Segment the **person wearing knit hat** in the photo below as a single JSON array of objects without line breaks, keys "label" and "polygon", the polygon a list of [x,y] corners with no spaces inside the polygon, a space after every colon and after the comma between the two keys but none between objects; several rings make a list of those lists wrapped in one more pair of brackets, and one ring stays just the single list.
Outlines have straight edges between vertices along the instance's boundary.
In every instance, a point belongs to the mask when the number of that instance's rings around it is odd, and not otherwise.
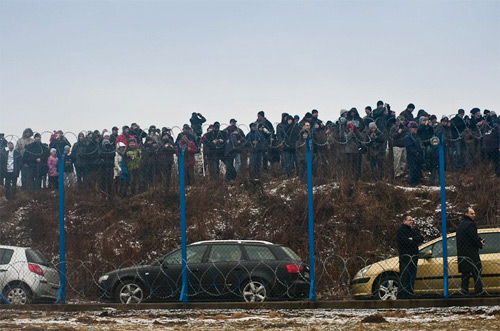
[{"label": "person wearing knit hat", "polygon": [[50,154],[47,161],[48,168],[49,188],[50,189],[55,191],[58,187],[58,161],[57,152],[55,148],[51,148],[50,150]]},{"label": "person wearing knit hat", "polygon": [[375,122],[370,122],[368,126],[370,130],[377,130],[377,126]]}]

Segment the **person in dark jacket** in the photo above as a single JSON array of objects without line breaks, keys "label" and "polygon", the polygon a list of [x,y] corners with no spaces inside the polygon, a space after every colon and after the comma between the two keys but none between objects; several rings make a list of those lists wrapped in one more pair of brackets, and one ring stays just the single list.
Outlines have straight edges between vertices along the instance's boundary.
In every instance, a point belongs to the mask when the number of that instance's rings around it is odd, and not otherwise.
[{"label": "person in dark jacket", "polygon": [[469,207],[458,227],[456,234],[456,239],[458,262],[458,271],[462,274],[461,285],[461,291],[463,295],[468,295],[469,291],[469,282],[471,275],[474,280],[474,291],[477,296],[483,292],[483,286],[481,278],[481,272],[482,268],[479,251],[484,245],[484,240],[478,236],[476,224],[474,220],[476,215],[473,208]]},{"label": "person in dark jacket", "polygon": [[217,180],[219,179],[220,165],[220,161],[224,161],[224,154],[227,137],[226,133],[220,130],[220,122],[214,122],[212,131],[208,132],[205,139],[205,147],[207,148],[207,152],[209,167],[211,173],[212,179]]},{"label": "person in dark jacket", "polygon": [[167,191],[169,190],[170,186],[172,172],[172,168],[174,163],[174,156],[176,149],[173,137],[171,135],[171,131],[168,127],[166,130],[162,132],[160,148],[161,146],[159,166],[161,170],[160,171],[160,175]]},{"label": "person in dark jacket", "polygon": [[407,121],[405,117],[399,116],[395,124],[390,128],[389,133],[389,148],[392,149],[393,163],[393,174],[394,178],[402,176],[406,171],[407,159],[404,139],[408,132]]},{"label": "person in dark jacket", "polygon": [[409,184],[412,186],[416,186],[419,182],[422,176],[422,165],[424,161],[423,155],[423,151],[420,138],[417,134],[418,124],[414,122],[410,122],[408,125],[409,130],[408,134],[404,138],[407,156],[408,165],[409,171]]},{"label": "person in dark jacket", "polygon": [[54,139],[50,141],[49,148],[50,149],[54,148],[56,150],[58,158],[59,158],[63,155],[65,146],[71,146],[70,142],[67,139],[64,135],[63,131],[61,130],[57,130],[59,131],[55,131],[53,137]]},{"label": "person in dark jacket", "polygon": [[459,109],[457,115],[451,119],[451,135],[453,142],[453,149],[455,154],[456,162],[455,164],[456,170],[461,170],[464,166],[464,156],[466,153],[466,149],[465,151],[466,146],[463,137],[465,131],[467,127],[464,117],[465,113],[464,109]]},{"label": "person in dark jacket", "polygon": [[368,156],[372,173],[372,178],[376,180],[381,180],[384,176],[384,164],[386,145],[386,140],[384,135],[377,127],[376,122],[371,122],[369,125],[369,130],[366,137],[366,145],[368,149]]},{"label": "person in dark jacket", "polygon": [[262,132],[258,128],[258,124],[254,122],[250,124],[250,131],[246,137],[246,143],[248,147],[250,155],[250,167],[249,171],[250,179],[256,180],[260,180],[262,170],[263,158],[263,154],[267,147],[267,141],[265,137]]},{"label": "person in dark jacket", "polygon": [[5,196],[7,200],[16,199],[17,184],[17,180],[21,167],[21,156],[19,151],[15,150],[13,142],[8,142],[8,150],[2,150],[0,154],[0,177],[1,179],[5,178]]},{"label": "person in dark jacket", "polygon": [[100,191],[105,194],[109,197],[113,195],[114,162],[115,154],[116,151],[114,146],[111,142],[109,138],[109,134],[106,134],[102,142],[99,146],[99,185]]},{"label": "person in dark jacket", "polygon": [[388,129],[387,127],[387,123],[386,123],[389,116],[390,111],[389,110],[389,105],[380,100],[377,103],[377,108],[375,108],[372,112],[372,116],[379,130],[385,133]]},{"label": "person in dark jacket", "polygon": [[196,143],[199,148],[200,145],[200,140],[203,133],[202,130],[202,124],[206,122],[206,118],[200,113],[193,112],[191,117],[190,120],[191,126],[196,136]]},{"label": "person in dark jacket", "polygon": [[[258,125],[258,129],[265,138],[266,140],[266,148],[263,154],[263,169],[266,170],[268,169],[269,162],[271,162],[271,140],[275,136],[275,132],[274,127],[270,121],[265,117],[264,111],[259,111],[257,114],[257,118],[256,122]],[[312,120],[312,114],[311,117]]]},{"label": "person in dark jacket", "polygon": [[226,168],[226,180],[232,180],[236,179],[237,175],[235,164],[236,156],[240,151],[243,141],[241,138],[237,128],[234,124],[225,129],[228,138],[226,144],[224,152],[224,161]]},{"label": "person in dark jacket", "polygon": [[284,172],[286,173],[288,177],[291,177],[296,166],[297,161],[296,158],[296,141],[299,139],[300,125],[296,123],[291,115],[287,115],[285,119],[285,124],[278,126],[278,139],[282,144],[282,164]]},{"label": "person in dark jacket", "polygon": [[297,167],[298,176],[302,180],[306,180],[307,170],[307,145],[308,141],[311,137],[309,126],[305,126],[307,127],[299,132],[299,138],[296,143]]},{"label": "person in dark jacket", "polygon": [[414,222],[411,216],[407,215],[403,221],[403,223],[397,232],[397,241],[399,257],[400,283],[398,289],[398,299],[405,298],[410,298],[414,296],[414,284],[417,272],[418,258],[418,246],[423,242],[423,238],[420,234],[418,230],[414,228]]},{"label": "person in dark jacket", "polygon": [[23,161],[28,168],[30,169],[29,188],[30,189],[38,190],[46,187],[45,180],[47,175],[48,169],[47,160],[49,156],[49,149],[47,144],[41,142],[41,136],[38,132],[34,136],[34,142],[26,146],[25,152],[23,156]]},{"label": "person in dark jacket", "polygon": [[414,121],[413,110],[414,112],[415,106],[415,105],[411,103],[410,103],[405,110],[401,112],[400,116],[404,117],[405,118],[407,122]]},{"label": "person in dark jacket", "polygon": [[496,113],[492,111],[487,118],[486,122],[483,126],[483,151],[486,161],[492,163],[494,167],[496,176],[500,176],[500,127]]}]

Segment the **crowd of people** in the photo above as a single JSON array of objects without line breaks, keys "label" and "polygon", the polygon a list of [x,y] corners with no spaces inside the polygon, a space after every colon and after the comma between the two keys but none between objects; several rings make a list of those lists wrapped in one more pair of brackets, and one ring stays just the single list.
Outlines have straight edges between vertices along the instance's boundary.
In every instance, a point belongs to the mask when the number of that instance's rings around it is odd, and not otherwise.
[{"label": "crowd of people", "polygon": [[[15,144],[0,135],[0,178],[8,199],[15,198],[17,179],[20,173],[22,190],[56,189],[58,185],[59,172],[63,170],[65,185],[98,188],[107,195],[132,195],[158,184],[169,187],[176,155],[183,154],[186,185],[194,185],[196,169],[217,181],[222,176],[221,165],[225,168],[224,175],[226,180],[231,181],[242,176],[258,181],[263,171],[270,171],[273,175],[305,178],[308,145],[311,149],[313,176],[329,178],[369,179],[382,180],[391,176],[395,178],[408,174],[409,184],[413,186],[423,183],[425,171],[427,184],[434,185],[439,166],[439,147],[441,136],[445,152],[447,171],[463,171],[480,162],[493,163],[496,175],[500,177],[500,128],[498,116],[492,111],[473,108],[468,116],[462,108],[452,117],[443,116],[440,120],[422,109],[415,113],[415,106],[411,104],[397,116],[388,103],[379,100],[376,107],[366,106],[363,118],[356,108],[341,110],[339,119],[323,121],[317,109],[307,113],[301,118],[284,112],[276,126],[265,116],[264,111],[258,111],[256,121],[249,124],[249,132],[244,132],[234,117],[223,129],[218,121],[209,124],[201,113],[192,113],[189,124],[184,124],[180,133],[175,136],[169,127],[158,128],[153,124],[145,131],[136,123],[106,130],[85,131],[78,134],[77,141],[72,145],[61,130],[53,131],[48,142],[42,142],[42,135],[27,127]],[[366,160],[367,173],[363,174],[363,159]],[[65,161],[59,166],[59,160]]]}]

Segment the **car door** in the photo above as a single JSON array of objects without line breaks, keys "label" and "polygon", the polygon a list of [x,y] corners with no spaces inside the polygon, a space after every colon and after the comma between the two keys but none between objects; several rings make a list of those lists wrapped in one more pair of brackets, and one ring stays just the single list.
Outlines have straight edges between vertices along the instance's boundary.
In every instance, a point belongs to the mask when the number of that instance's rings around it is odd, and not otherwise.
[{"label": "car door", "polygon": [[[180,292],[182,288],[182,251],[180,249],[168,254],[160,260],[155,270],[155,274],[151,274],[153,287],[155,290],[154,297],[160,300],[167,301],[175,301],[179,299]],[[199,290],[200,283],[198,273],[201,264],[207,249],[207,245],[193,245],[186,248],[187,257],[188,279],[188,296],[195,296]]]},{"label": "car door", "polygon": [[203,300],[209,301],[227,299],[237,296],[239,283],[238,284],[239,273],[241,270],[242,250],[239,244],[213,244],[210,249],[205,270],[201,276],[201,283],[203,291]]},{"label": "car door", "polygon": [[[422,249],[419,253],[419,258],[417,270],[417,275],[415,281],[415,293],[420,295],[425,294],[431,295],[438,294],[442,294],[444,285],[443,278],[443,244],[441,239],[433,244]],[[448,279],[449,289],[455,289],[457,285],[459,286],[460,277],[458,273],[456,251],[456,237],[447,237],[448,259]]]},{"label": "car door", "polygon": [[500,232],[491,232],[489,233],[479,233],[479,236],[484,239],[485,242],[483,248],[479,250],[482,267],[481,273],[483,284],[483,288],[486,293],[500,293]]}]

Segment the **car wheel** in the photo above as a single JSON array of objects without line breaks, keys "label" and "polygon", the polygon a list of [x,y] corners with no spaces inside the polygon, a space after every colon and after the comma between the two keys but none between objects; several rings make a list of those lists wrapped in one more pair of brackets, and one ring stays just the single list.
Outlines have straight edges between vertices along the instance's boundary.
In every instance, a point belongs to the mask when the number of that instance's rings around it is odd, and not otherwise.
[{"label": "car wheel", "polygon": [[399,284],[399,280],[397,276],[393,275],[381,275],[378,280],[377,285],[374,292],[375,299],[382,300],[396,300],[398,291]]},{"label": "car wheel", "polygon": [[142,285],[132,281],[127,281],[118,286],[116,292],[115,298],[118,303],[129,304],[134,304],[141,303],[144,299],[144,291]]},{"label": "car wheel", "polygon": [[242,293],[245,301],[246,302],[264,302],[266,299],[267,295],[267,291],[265,286],[260,282],[254,280],[250,280],[244,285]]},{"label": "car wheel", "polygon": [[25,285],[19,284],[17,285],[8,286],[6,290],[5,291],[5,296],[10,303],[13,304],[21,304],[19,305],[29,304],[33,302],[31,292]]}]

